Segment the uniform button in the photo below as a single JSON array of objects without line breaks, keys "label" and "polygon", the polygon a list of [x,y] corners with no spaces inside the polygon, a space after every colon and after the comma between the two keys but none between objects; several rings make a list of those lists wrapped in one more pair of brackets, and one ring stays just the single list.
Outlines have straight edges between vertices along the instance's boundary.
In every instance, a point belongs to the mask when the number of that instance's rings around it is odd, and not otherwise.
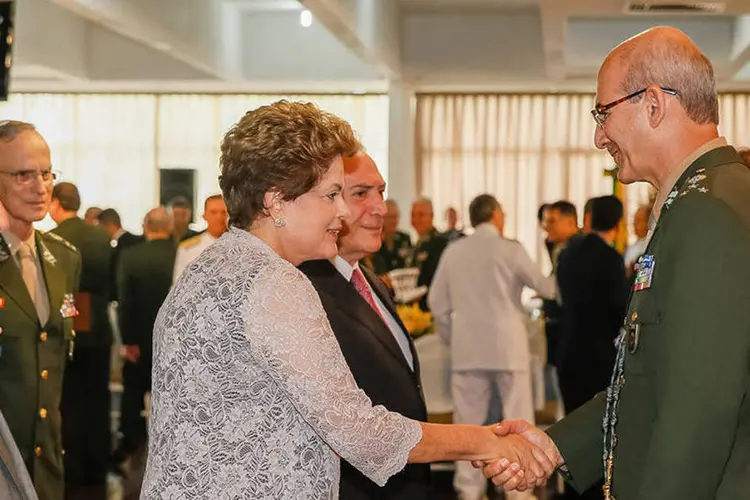
[{"label": "uniform button", "polygon": [[638,313],[637,312],[633,312],[631,317],[631,321],[636,321],[638,317]]},{"label": "uniform button", "polygon": [[48,336],[47,332],[41,332],[40,337],[40,341],[42,342],[46,342],[48,337]]},{"label": "uniform button", "polygon": [[47,380],[49,374],[48,370],[44,369],[46,370],[42,370],[40,375],[42,380]]},{"label": "uniform button", "polygon": [[4,333],[3,332],[3,330],[1,326],[0,328],[0,334]]},{"label": "uniform button", "polygon": [[40,457],[42,453],[42,448],[39,446],[38,445],[35,449],[35,455],[38,457]]},{"label": "uniform button", "polygon": [[65,449],[62,449],[61,451],[61,455],[64,456],[66,453]]},{"label": "uniform button", "polygon": [[41,408],[39,411],[39,415],[41,419],[46,419],[47,417],[47,411],[45,408]]}]

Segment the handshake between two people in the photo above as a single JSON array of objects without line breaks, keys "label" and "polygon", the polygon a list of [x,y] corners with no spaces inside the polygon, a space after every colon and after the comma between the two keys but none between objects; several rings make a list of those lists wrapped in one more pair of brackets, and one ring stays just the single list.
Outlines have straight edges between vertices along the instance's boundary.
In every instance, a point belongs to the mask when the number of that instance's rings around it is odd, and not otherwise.
[{"label": "handshake between two people", "polygon": [[549,477],[563,464],[563,459],[557,447],[547,434],[533,425],[523,420],[506,420],[490,427],[494,434],[503,438],[500,445],[503,454],[499,459],[488,461],[472,461],[472,465],[476,468],[481,468],[485,477],[492,480],[495,485],[501,486],[507,491],[523,491],[544,485]]}]

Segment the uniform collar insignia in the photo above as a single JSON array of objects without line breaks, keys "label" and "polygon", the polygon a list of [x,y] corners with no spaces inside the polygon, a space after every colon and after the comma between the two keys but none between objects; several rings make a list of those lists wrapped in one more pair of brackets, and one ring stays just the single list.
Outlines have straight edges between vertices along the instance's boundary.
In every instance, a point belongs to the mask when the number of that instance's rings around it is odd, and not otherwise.
[{"label": "uniform collar insignia", "polygon": [[39,245],[43,258],[52,266],[56,265],[56,259],[46,246],[40,238]]}]

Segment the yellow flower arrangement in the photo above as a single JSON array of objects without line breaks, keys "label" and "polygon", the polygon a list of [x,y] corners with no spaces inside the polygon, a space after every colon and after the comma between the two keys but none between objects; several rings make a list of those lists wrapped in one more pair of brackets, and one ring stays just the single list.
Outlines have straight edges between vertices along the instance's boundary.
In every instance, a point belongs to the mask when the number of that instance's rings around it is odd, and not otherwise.
[{"label": "yellow flower arrangement", "polygon": [[412,337],[416,338],[427,333],[431,333],[432,329],[432,317],[431,313],[422,311],[416,303],[409,305],[400,304],[396,306],[396,311],[407,330]]}]

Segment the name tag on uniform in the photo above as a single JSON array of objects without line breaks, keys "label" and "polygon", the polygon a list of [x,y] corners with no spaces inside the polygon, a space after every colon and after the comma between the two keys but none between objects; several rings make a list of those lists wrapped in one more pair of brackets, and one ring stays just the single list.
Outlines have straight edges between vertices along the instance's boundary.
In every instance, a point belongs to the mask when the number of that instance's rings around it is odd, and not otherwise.
[{"label": "name tag on uniform", "polygon": [[634,291],[640,291],[651,287],[654,269],[655,267],[655,259],[653,255],[643,255],[639,260],[636,266],[636,274],[634,286]]}]

